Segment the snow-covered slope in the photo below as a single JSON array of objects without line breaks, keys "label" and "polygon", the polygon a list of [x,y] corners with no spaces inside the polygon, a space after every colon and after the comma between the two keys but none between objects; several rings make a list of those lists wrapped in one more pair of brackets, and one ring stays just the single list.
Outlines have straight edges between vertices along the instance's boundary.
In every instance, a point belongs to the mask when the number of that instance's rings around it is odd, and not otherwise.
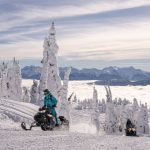
[{"label": "snow-covered slope", "polygon": [[149,150],[150,148],[150,142],[149,137],[129,137],[117,135],[105,135],[101,136],[88,134],[74,133],[70,132],[54,131],[42,132],[44,131],[33,131],[29,132],[21,131],[6,131],[2,130],[4,131],[0,131],[0,137],[4,137],[0,139],[0,149],[3,150],[9,149],[20,150],[72,150]]},{"label": "snow-covered slope", "polygon": [[[0,99],[0,138],[1,136],[0,145],[0,150],[12,149],[19,150],[42,150],[40,149],[49,150],[49,149],[56,150],[101,150],[99,149],[106,150],[111,150],[115,149],[120,150],[149,150],[150,144],[149,137],[148,135],[140,137],[128,137],[120,135],[107,135],[101,132],[101,133],[96,135],[94,134],[90,134],[93,127],[90,123],[90,113],[86,111],[82,110],[80,111],[76,110],[72,111],[72,126],[70,131],[47,131],[45,132],[41,130],[23,131],[20,127],[20,121],[32,121],[33,115],[37,112],[38,106],[28,103],[13,101],[14,100]],[[103,114],[100,118],[103,124],[104,115]],[[83,132],[85,133],[78,133]]]},{"label": "snow-covered slope", "polygon": [[37,112],[38,108],[38,106],[28,103],[21,102],[15,101],[8,99],[0,99],[0,128],[10,128],[10,127],[14,128],[14,125],[17,129],[19,127],[20,129],[20,122],[24,121],[28,123],[32,121],[33,119],[34,114]]}]

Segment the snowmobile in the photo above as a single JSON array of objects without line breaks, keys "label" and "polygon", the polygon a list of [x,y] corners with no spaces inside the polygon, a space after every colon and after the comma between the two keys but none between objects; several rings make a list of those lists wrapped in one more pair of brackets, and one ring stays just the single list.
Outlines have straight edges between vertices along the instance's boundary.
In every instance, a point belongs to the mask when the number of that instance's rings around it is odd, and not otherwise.
[{"label": "snowmobile", "polygon": [[[39,110],[40,111],[36,113],[34,117],[34,122],[32,122],[29,128],[27,128],[25,122],[22,122],[21,125],[22,129],[27,130],[25,131],[30,130],[34,127],[42,127],[40,128],[44,131],[50,130],[50,131],[54,129],[55,128],[57,127],[55,126],[56,122],[54,116],[49,113],[46,113],[48,112],[44,109],[40,108]],[[62,128],[66,130],[70,129],[69,128],[69,121],[63,116],[59,116],[60,124],[57,128],[60,128],[58,129]]]},{"label": "snowmobile", "polygon": [[136,136],[136,128],[132,123],[130,119],[127,119],[126,128],[125,130],[126,136]]},{"label": "snowmobile", "polygon": [[126,135],[127,136],[138,136],[136,134],[136,130],[133,126],[133,128],[129,128],[125,129]]}]

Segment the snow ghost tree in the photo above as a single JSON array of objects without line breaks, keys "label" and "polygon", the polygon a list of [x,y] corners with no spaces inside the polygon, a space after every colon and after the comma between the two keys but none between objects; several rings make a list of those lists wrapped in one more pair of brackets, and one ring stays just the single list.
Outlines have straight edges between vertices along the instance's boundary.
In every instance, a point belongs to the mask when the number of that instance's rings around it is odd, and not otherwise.
[{"label": "snow ghost tree", "polygon": [[102,99],[102,113],[105,113],[106,111],[106,104],[104,99]]},{"label": "snow ghost tree", "polygon": [[30,90],[30,102],[34,104],[38,103],[37,102],[38,94],[38,81],[34,80],[33,79],[33,84]]},{"label": "snow ghost tree", "polygon": [[[39,95],[38,100],[38,104],[40,104],[44,97],[43,92],[44,89],[49,89],[52,94],[58,99],[58,104],[57,109],[58,113],[61,112],[63,107],[66,102],[67,97],[67,93],[68,83],[70,71],[68,70],[64,78],[64,85],[62,85],[60,75],[59,77],[59,72],[57,64],[57,55],[59,47],[58,46],[55,39],[56,33],[54,25],[54,23],[53,22],[50,28],[48,36],[45,38],[43,47],[44,49],[43,54],[43,58],[41,62],[43,66],[42,67],[41,77],[40,80],[38,89]],[[61,111],[60,110],[61,107]]]},{"label": "snow ghost tree", "polygon": [[28,88],[27,87],[23,87],[23,91],[22,100],[25,102],[30,102],[30,93]]},{"label": "snow ghost tree", "polygon": [[133,111],[135,112],[139,110],[139,107],[138,102],[136,98],[134,98],[133,101]]},{"label": "snow ghost tree", "polygon": [[59,114],[60,114],[66,117],[66,119],[70,120],[70,111],[69,113],[70,109],[70,103],[67,98],[68,92],[68,88],[69,76],[71,72],[71,68],[67,68],[67,70],[65,71],[63,83],[62,91],[61,95],[62,97],[62,101],[59,108]]},{"label": "snow ghost tree", "polygon": [[114,111],[114,105],[112,101],[112,96],[111,91],[109,86],[105,86],[106,92],[107,93],[106,98],[107,98],[106,105],[106,125],[105,129],[106,133],[112,133],[117,131],[117,118]]},{"label": "snow ghost tree", "polygon": [[62,94],[62,98],[63,100],[67,100],[68,91],[68,87],[69,77],[71,72],[71,68],[69,66],[69,69],[68,67],[66,71],[65,71],[63,83]]},{"label": "snow ghost tree", "polygon": [[133,112],[133,108],[131,104],[124,105],[123,103],[120,104],[116,106],[118,107],[115,107],[119,110],[116,112],[118,122],[119,124],[119,126],[122,130],[123,132],[123,129],[126,129],[126,125],[127,119],[130,119],[133,123],[133,117],[134,119],[133,115],[134,116]]},{"label": "snow ghost tree", "polygon": [[21,76],[21,70],[19,64],[19,62],[14,58],[11,64],[7,65],[4,63],[1,65],[0,70],[0,79],[1,83],[0,81],[1,87],[0,96],[2,97],[9,98],[11,99],[20,101],[22,94],[22,89],[21,85],[22,81]]},{"label": "snow ghost tree", "polygon": [[148,117],[148,113],[147,106],[145,106],[142,104],[138,111],[137,110],[135,117],[136,115],[135,121],[137,132],[138,133],[143,133],[148,134],[149,132]]},{"label": "snow ghost tree", "polygon": [[9,86],[7,80],[8,68],[6,63],[5,65],[4,61],[1,67],[1,92],[0,96],[6,98],[8,98],[8,92]]},{"label": "snow ghost tree", "polygon": [[143,108],[144,106],[144,114],[143,112],[144,125],[144,133],[149,134],[149,126],[148,113],[147,103],[145,103],[145,106],[142,105]]},{"label": "snow ghost tree", "polygon": [[20,100],[20,99],[22,95],[22,90],[21,85],[22,81],[21,74],[21,70],[19,64],[19,62],[15,60],[15,57],[12,64],[12,67],[9,68],[8,73],[8,81],[10,93],[10,98],[16,100]]},{"label": "snow ghost tree", "polygon": [[96,88],[95,90],[95,85],[93,88],[93,98],[92,107],[93,109],[97,109],[98,107],[98,96]]},{"label": "snow ghost tree", "polygon": [[57,44],[56,41],[55,37],[56,33],[54,25],[54,23],[52,23],[52,25],[49,31],[49,33],[48,37],[45,38],[43,47],[44,47],[43,57],[42,61],[41,61],[43,65],[42,70],[40,81],[39,88],[39,101],[43,99],[43,90],[47,88],[48,88],[55,97],[60,100],[61,98],[61,90],[62,86],[61,84],[61,80],[59,76],[59,73],[57,65],[57,58],[56,58],[58,50],[59,49]]},{"label": "snow ghost tree", "polygon": [[95,125],[97,132],[99,132],[100,127],[99,116],[98,101],[98,96],[97,91],[94,86],[93,91],[93,98],[92,105],[91,120],[94,125]]}]

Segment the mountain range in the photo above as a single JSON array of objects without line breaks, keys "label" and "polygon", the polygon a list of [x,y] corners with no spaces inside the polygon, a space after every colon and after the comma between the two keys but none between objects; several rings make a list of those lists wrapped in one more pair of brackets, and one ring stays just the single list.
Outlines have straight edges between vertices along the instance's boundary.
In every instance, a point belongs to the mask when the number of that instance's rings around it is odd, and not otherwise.
[{"label": "mountain range", "polygon": [[[105,85],[107,84],[115,86],[134,85],[150,85],[150,72],[143,71],[139,69],[135,69],[134,67],[123,67],[125,68],[114,67],[110,66],[112,67],[107,67],[103,69],[98,69],[94,68],[90,69],[85,69],[85,68],[80,70],[75,68],[71,68],[70,80],[98,80],[94,82],[96,83],[95,84]],[[23,68],[22,68],[21,72],[22,74],[22,78],[27,79],[35,79],[39,80],[40,79],[41,71],[41,67],[37,66],[27,66]],[[59,73],[62,80],[63,78],[66,67],[60,67],[59,69]]]}]

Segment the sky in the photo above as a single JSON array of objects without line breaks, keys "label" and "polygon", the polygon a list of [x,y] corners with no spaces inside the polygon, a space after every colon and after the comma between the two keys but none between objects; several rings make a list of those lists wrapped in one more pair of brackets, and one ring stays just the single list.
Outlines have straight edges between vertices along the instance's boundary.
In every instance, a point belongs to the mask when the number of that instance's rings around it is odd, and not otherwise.
[{"label": "sky", "polygon": [[28,65],[40,65],[40,60],[42,59],[43,47],[43,42],[48,33],[52,21],[54,21],[57,35],[56,36],[57,44],[59,45],[58,64],[60,67],[69,66],[75,67],[80,69],[83,68],[102,68],[110,66],[126,67],[131,66],[145,70],[150,72],[150,0],[0,0],[0,61],[9,60],[15,57],[20,60],[22,67]]}]

